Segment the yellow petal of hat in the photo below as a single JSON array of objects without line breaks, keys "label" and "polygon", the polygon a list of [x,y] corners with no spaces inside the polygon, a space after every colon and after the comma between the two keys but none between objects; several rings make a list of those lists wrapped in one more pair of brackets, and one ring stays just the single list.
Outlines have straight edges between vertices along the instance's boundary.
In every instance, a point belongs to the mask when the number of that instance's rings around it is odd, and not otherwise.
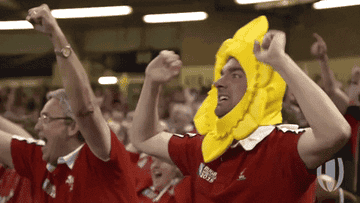
[{"label": "yellow petal of hat", "polygon": [[224,153],[232,143],[234,139],[239,140],[244,139],[260,126],[271,125],[277,124],[282,122],[282,117],[281,113],[283,96],[285,92],[286,84],[279,74],[269,65],[259,62],[256,58],[253,52],[254,40],[261,42],[268,29],[268,22],[266,16],[260,16],[244,26],[235,33],[234,37],[223,42],[216,55],[216,61],[214,71],[214,82],[221,78],[221,71],[230,56],[235,58],[241,65],[246,75],[247,81],[247,89],[241,101],[229,112],[221,118],[218,118],[215,113],[215,109],[217,105],[217,90],[213,85],[207,97],[198,110],[194,118],[196,128],[200,134],[205,135],[202,145],[202,152],[205,163],[213,161]]}]

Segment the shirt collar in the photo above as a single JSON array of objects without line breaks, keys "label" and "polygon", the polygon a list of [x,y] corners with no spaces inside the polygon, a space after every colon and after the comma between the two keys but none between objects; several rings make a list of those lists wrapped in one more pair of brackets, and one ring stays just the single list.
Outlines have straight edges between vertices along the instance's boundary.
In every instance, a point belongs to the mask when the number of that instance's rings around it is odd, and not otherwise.
[{"label": "shirt collar", "polygon": [[[256,129],[253,133],[246,138],[242,140],[240,140],[236,143],[231,146],[231,148],[234,148],[240,145],[247,151],[250,151],[266,137],[275,129],[275,126],[274,125],[271,125],[267,126],[261,126]],[[298,129],[299,126],[295,124],[280,124],[282,125],[277,125],[276,127],[284,132],[289,131],[301,131],[304,129]]]},{"label": "shirt collar", "polygon": [[240,140],[236,143],[231,146],[231,148],[234,148],[240,145],[247,151],[249,151],[251,150],[266,137],[274,130],[275,126],[271,125],[267,126],[261,126],[256,129],[253,133],[246,138],[242,140]]},{"label": "shirt collar", "polygon": [[[83,143],[81,146],[80,146],[76,149],[70,153],[62,157],[59,157],[57,161],[58,164],[67,164],[67,166],[71,169],[73,168],[74,164],[79,152],[84,145]],[[49,172],[53,172],[55,170],[56,166],[54,166],[49,163],[47,163],[46,167]]]}]

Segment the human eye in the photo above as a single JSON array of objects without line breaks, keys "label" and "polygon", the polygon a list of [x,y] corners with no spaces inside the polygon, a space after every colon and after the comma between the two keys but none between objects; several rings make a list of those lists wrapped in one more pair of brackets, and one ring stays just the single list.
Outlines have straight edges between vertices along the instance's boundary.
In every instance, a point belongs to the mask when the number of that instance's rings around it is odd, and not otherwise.
[{"label": "human eye", "polygon": [[44,115],[41,115],[41,117],[44,122],[44,123],[48,123],[50,119],[46,114],[42,114]]},{"label": "human eye", "polygon": [[242,74],[238,73],[233,73],[232,76],[234,78],[242,78]]}]

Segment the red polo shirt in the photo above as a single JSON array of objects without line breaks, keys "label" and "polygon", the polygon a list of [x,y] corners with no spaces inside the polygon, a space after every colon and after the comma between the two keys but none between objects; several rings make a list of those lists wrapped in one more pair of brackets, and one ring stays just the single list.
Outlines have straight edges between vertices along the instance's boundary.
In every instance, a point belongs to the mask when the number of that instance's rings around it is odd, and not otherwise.
[{"label": "red polo shirt", "polygon": [[353,156],[354,159],[355,157],[356,151],[358,147],[358,134],[360,123],[360,108],[357,106],[350,106],[344,116],[345,118],[348,122],[351,127],[351,137],[349,141],[345,147],[351,149],[351,152]]},{"label": "red polo shirt", "polygon": [[0,165],[0,202],[3,203],[29,203],[33,202],[31,194],[31,185],[29,179],[22,177],[18,174],[16,172],[14,169],[6,168],[2,165]]},{"label": "red polo shirt", "polygon": [[107,202],[137,202],[134,183],[133,168],[130,163],[129,154],[113,132],[111,132],[111,147],[110,160],[106,162],[99,159],[93,154],[87,144],[86,144],[76,153],[71,156],[69,160],[73,159],[73,163],[59,164],[51,173],[47,167],[47,163],[42,160],[42,154],[40,142],[32,139],[20,139],[13,138],[11,145],[11,150],[14,166],[17,172],[22,176],[29,178],[32,184],[32,188],[35,202],[57,202],[61,203],[68,202],[97,202]]},{"label": "red polo shirt", "polygon": [[[138,195],[139,201],[139,203],[152,203],[155,198],[159,198],[157,202],[162,203],[190,203],[192,202],[191,185],[191,179],[188,175],[187,177],[183,178],[179,183],[174,186],[171,187],[160,197],[157,196],[161,193],[158,191],[154,191],[151,186],[152,186],[152,182],[148,183],[148,185],[143,185],[143,188],[139,187]],[[173,190],[173,193],[170,192],[170,190]]]},{"label": "red polo shirt", "polygon": [[201,144],[204,137],[197,134],[189,134],[171,137],[169,144],[169,153],[172,160],[180,169],[184,175],[190,175],[195,188],[193,202],[267,202],[271,203],[286,202],[314,202],[315,197],[314,190],[310,187],[317,177],[309,172],[298,153],[297,146],[298,140],[303,131],[292,131],[276,127],[267,132],[266,135],[254,135],[255,132],[261,134],[262,129],[260,128],[248,137],[246,151],[242,144],[235,147],[231,147],[220,157],[209,163],[204,164],[201,149]]}]

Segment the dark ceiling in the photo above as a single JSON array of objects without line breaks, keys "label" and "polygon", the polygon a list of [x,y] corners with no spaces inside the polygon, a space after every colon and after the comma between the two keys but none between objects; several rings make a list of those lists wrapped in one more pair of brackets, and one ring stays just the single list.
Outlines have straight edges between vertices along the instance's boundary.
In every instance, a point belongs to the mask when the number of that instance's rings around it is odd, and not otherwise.
[{"label": "dark ceiling", "polygon": [[73,0],[0,0],[0,20],[20,20],[25,19],[28,9],[38,6],[44,3],[48,4],[51,9],[89,7],[106,6],[125,5],[129,5],[133,7],[133,12],[130,16],[112,17],[101,18],[81,19],[76,19],[66,20],[67,23],[81,24],[97,26],[110,26],[113,24],[128,24],[134,25],[141,24],[143,15],[151,13],[159,13],[180,12],[204,10],[210,12],[256,12],[269,13],[277,15],[296,15],[303,10],[311,7],[311,1],[313,2],[317,0],[285,0],[283,1],[300,2],[295,6],[258,11],[255,10],[253,5],[239,5],[234,2],[234,0],[99,0],[89,0],[85,1]]}]

